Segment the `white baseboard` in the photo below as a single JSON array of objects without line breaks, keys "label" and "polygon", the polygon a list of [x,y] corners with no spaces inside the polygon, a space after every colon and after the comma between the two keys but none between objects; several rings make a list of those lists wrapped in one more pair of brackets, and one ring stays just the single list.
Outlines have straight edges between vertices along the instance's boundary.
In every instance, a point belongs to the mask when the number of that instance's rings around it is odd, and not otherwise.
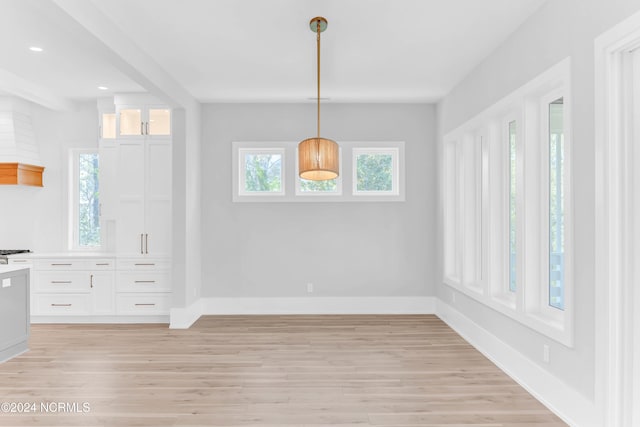
[{"label": "white baseboard", "polygon": [[202,298],[186,308],[172,309],[170,328],[188,328],[202,315],[224,315],[309,314],[434,314],[436,298],[432,297],[415,296],[417,297],[322,297],[294,298],[290,297],[280,298]]},{"label": "white baseboard", "polygon": [[203,313],[203,306],[202,299],[198,299],[189,306],[184,308],[172,308],[170,311],[170,329],[186,329],[196,322]]},{"label": "white baseboard", "polygon": [[542,403],[571,426],[580,427],[599,427],[596,404],[565,384],[550,373],[474,322],[441,300],[437,300],[435,313],[438,316],[468,342],[489,359]]},{"label": "white baseboard", "polygon": [[116,315],[94,316],[89,316],[75,315],[71,316],[57,315],[53,316],[43,315],[34,315],[29,318],[31,324],[112,324],[164,323],[163,324],[169,323],[169,315],[141,315],[137,316],[131,315]]},{"label": "white baseboard", "polygon": [[435,310],[435,297],[419,297],[351,297],[267,298],[203,298],[203,314],[216,315],[225,315],[296,314],[433,314]]}]

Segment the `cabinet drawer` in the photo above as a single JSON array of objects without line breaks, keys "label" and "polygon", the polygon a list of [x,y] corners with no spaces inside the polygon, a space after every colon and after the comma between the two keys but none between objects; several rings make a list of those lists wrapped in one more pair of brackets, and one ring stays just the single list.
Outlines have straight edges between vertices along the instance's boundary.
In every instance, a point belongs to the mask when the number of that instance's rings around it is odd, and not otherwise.
[{"label": "cabinet drawer", "polygon": [[91,301],[89,294],[36,294],[33,298],[33,303],[31,311],[32,315],[53,315],[57,314],[64,315],[86,315],[90,313]]},{"label": "cabinet drawer", "polygon": [[120,270],[142,271],[163,270],[168,270],[172,267],[169,259],[117,259],[117,268]]},{"label": "cabinet drawer", "polygon": [[32,259],[24,258],[8,258],[8,264],[11,265],[25,265],[25,267],[29,267],[33,265],[33,261]]},{"label": "cabinet drawer", "polygon": [[50,271],[61,270],[65,271],[76,270],[81,270],[86,269],[86,260],[82,260],[66,258],[61,258],[59,259],[39,259],[34,261],[34,267],[38,270],[43,270]]},{"label": "cabinet drawer", "polygon": [[48,271],[44,272],[36,272],[34,283],[34,292],[73,292],[78,293],[90,291],[90,276],[87,272],[73,271],[62,271],[58,272],[54,271]]},{"label": "cabinet drawer", "polygon": [[170,278],[170,274],[167,272],[139,271],[128,272],[119,272],[117,278],[117,292],[171,292]]},{"label": "cabinet drawer", "polygon": [[169,314],[171,299],[171,293],[151,293],[141,294],[130,293],[126,294],[117,294],[117,314],[126,315],[162,315]]},{"label": "cabinet drawer", "polygon": [[115,259],[94,259],[85,261],[85,265],[87,269],[91,271],[102,270],[115,270]]}]

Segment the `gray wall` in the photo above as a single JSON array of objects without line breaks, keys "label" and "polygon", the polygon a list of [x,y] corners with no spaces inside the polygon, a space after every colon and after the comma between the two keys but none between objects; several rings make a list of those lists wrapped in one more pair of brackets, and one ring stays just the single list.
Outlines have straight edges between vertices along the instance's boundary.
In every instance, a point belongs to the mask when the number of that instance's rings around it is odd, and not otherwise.
[{"label": "gray wall", "polygon": [[203,107],[202,158],[203,280],[202,297],[282,297],[307,296],[306,283],[314,283],[314,296],[433,296],[436,273],[436,177],[435,106],[420,104],[323,104],[323,135],[339,141],[405,141],[407,186],[406,202],[282,203],[232,203],[232,141],[299,141],[315,134],[315,104],[304,104],[208,104]]},{"label": "gray wall", "polygon": [[[596,284],[594,280],[595,251],[594,232],[595,187],[594,100],[594,38],[640,8],[638,0],[554,0],[547,3],[445,98],[438,107],[439,136],[449,132],[567,56],[572,56],[572,89],[573,115],[572,119],[574,207],[575,211],[575,348],[569,349],[470,299],[460,296],[452,305],[450,289],[442,284],[440,270],[437,291],[438,296],[458,309],[471,319],[588,397],[594,397],[595,342],[594,329],[595,305],[594,294]],[[544,342],[550,345],[550,364],[542,364],[542,350]]]}]

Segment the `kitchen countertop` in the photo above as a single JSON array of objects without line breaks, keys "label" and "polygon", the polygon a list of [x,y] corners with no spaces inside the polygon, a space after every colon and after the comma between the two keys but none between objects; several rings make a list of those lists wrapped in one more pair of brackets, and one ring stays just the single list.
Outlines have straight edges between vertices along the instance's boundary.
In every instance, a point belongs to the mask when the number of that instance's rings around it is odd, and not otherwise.
[{"label": "kitchen countertop", "polygon": [[89,258],[87,259],[96,258],[116,258],[116,254],[112,253],[99,252],[60,252],[38,253],[32,253],[23,253],[8,255],[8,258],[19,259],[30,259],[53,258]]}]

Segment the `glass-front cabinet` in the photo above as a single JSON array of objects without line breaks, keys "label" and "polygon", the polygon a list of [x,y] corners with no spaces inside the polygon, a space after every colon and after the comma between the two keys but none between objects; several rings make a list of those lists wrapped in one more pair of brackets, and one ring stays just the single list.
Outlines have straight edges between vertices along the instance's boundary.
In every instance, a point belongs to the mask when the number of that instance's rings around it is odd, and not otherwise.
[{"label": "glass-front cabinet", "polygon": [[171,114],[170,109],[163,107],[135,107],[123,106],[117,109],[118,137],[157,136],[162,137],[171,136]]}]

